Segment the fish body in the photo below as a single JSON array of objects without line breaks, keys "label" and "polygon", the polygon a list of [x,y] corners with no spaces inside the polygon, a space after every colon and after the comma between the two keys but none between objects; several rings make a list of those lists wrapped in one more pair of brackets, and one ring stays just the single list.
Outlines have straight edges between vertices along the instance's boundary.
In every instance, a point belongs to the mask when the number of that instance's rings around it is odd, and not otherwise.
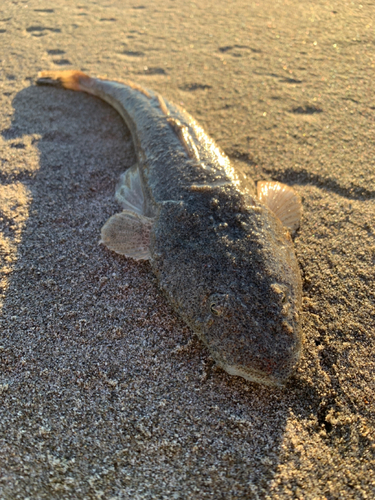
[{"label": "fish body", "polygon": [[206,345],[217,364],[231,374],[269,385],[283,385],[300,357],[302,341],[299,317],[302,297],[300,272],[289,232],[278,217],[293,229],[300,214],[299,198],[287,187],[278,183],[263,183],[258,191],[258,197],[242,186],[228,159],[194,119],[183,109],[166,101],[158,94],[132,83],[121,83],[88,77],[84,73],[74,72],[43,72],[37,82],[88,92],[110,103],[121,115],[131,130],[137,156],[137,164],[124,173],[117,187],[116,197],[125,210],[113,216],[102,229],[102,241],[111,249],[134,258],[148,259],[163,291],[174,309]]}]

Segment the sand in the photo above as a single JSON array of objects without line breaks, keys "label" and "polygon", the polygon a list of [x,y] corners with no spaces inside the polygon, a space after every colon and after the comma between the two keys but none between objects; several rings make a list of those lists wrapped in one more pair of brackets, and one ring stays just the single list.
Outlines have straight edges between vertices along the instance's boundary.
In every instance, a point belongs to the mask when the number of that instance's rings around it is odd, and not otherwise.
[{"label": "sand", "polygon": [[[1,182],[0,192],[1,312],[0,499],[19,499],[369,499],[375,497],[375,295],[374,288],[375,232],[374,95],[375,47],[373,2],[284,1],[206,0],[202,2],[131,0],[60,2],[2,0],[0,16]],[[100,227],[119,208],[112,197],[119,174],[136,161],[130,134],[115,111],[97,99],[79,93],[33,86],[39,69],[82,69],[93,75],[132,79],[186,108],[230,156],[239,172],[255,179],[275,179],[294,186],[303,199],[304,220],[294,241],[304,283],[303,328],[305,338],[302,362],[284,390],[263,387],[229,375],[216,367],[205,348],[176,316],[161,293],[148,263],[136,263],[98,246]]]}]

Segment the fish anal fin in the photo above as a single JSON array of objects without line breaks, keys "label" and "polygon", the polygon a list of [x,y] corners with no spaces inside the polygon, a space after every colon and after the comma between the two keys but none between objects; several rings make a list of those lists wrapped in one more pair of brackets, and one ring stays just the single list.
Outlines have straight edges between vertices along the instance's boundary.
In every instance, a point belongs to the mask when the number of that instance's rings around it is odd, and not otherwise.
[{"label": "fish anal fin", "polygon": [[130,257],[136,260],[148,260],[150,257],[150,234],[153,224],[153,219],[144,216],[129,210],[124,210],[123,212],[113,215],[104,225],[101,231],[101,241],[105,246],[116,253]]},{"label": "fish anal fin", "polygon": [[276,216],[289,231],[293,232],[297,230],[300,225],[302,214],[302,205],[300,197],[291,187],[276,181],[261,181],[257,183],[257,192],[259,200],[267,206]]}]

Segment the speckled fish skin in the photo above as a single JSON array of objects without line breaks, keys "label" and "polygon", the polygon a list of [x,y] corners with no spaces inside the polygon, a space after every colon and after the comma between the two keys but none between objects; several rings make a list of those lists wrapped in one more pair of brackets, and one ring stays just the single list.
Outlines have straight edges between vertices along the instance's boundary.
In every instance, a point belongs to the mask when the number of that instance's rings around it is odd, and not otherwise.
[{"label": "speckled fish skin", "polygon": [[[156,218],[151,233],[150,262],[162,289],[174,309],[206,345],[217,364],[232,374],[254,381],[270,385],[283,385],[300,357],[301,347],[301,334],[299,318],[302,294],[300,273],[292,242],[288,232],[270,210],[255,197],[241,187],[228,159],[187,112],[165,100],[164,112],[157,94],[147,89],[148,96],[136,89],[120,83],[95,79],[95,94],[114,106],[129,126],[133,137],[146,201],[145,215]],[[183,124],[192,141],[190,156],[176,132],[176,120]]]}]

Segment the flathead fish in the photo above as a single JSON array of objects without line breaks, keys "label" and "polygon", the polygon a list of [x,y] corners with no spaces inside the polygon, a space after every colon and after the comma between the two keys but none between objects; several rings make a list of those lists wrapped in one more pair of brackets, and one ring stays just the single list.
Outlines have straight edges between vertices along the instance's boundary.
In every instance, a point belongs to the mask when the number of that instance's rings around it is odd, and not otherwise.
[{"label": "flathead fish", "polygon": [[301,277],[290,233],[298,227],[301,214],[300,198],[289,186],[276,182],[258,182],[257,195],[241,183],[227,157],[186,110],[163,99],[161,95],[131,82],[124,83],[91,77],[79,71],[41,72],[36,83],[87,92],[104,100],[116,109],[130,128],[136,149],[137,163],[122,175],[116,189],[116,197],[124,211],[112,216],[102,228],[101,240],[109,249],[134,259],[148,259],[162,289],[174,309],[206,345],[217,364],[230,374],[268,385],[283,385],[300,358],[302,339],[299,317],[301,305]]}]

